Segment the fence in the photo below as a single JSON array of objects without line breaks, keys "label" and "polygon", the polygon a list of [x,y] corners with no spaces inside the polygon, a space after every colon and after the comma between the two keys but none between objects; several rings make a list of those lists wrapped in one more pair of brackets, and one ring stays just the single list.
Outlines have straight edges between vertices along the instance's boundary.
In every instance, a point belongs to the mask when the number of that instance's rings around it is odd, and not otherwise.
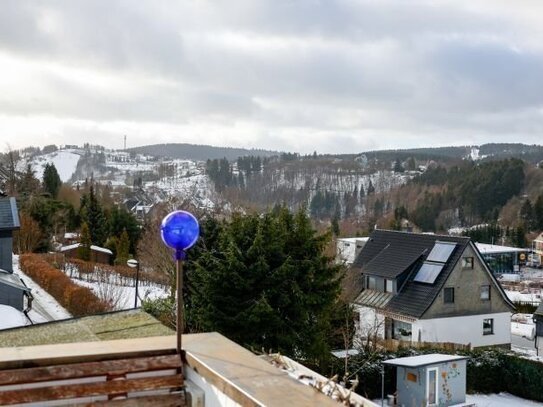
[{"label": "fence", "polygon": [[377,345],[389,351],[393,351],[394,352],[401,348],[406,349],[406,348],[417,349],[440,349],[448,351],[458,351],[471,350],[471,344],[461,344],[449,342],[427,342],[407,341],[391,339],[380,339],[377,341]]},{"label": "fence", "polygon": [[[67,259],[63,254],[57,253],[50,253],[43,256],[46,261],[54,267],[61,270],[70,277],[89,282],[96,282],[103,281],[104,274],[108,275],[108,281],[114,284],[126,286],[135,286],[136,270],[127,266],[114,266],[98,263],[89,262],[71,258]],[[144,270],[140,270],[139,277],[140,284],[147,285],[155,284],[164,287],[169,287],[170,283],[169,276],[163,273]]]}]

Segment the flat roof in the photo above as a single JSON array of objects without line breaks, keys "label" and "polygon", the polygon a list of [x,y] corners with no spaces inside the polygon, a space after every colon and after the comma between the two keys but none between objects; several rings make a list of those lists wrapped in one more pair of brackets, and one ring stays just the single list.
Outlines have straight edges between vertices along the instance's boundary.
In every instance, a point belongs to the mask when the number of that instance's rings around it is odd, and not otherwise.
[{"label": "flat roof", "polygon": [[501,253],[522,252],[528,252],[531,250],[527,249],[497,245],[481,243],[475,243],[478,250],[483,254],[496,254]]},{"label": "flat roof", "polygon": [[424,366],[449,362],[451,361],[464,360],[469,358],[462,356],[454,355],[438,354],[425,354],[427,355],[422,355],[407,357],[392,359],[383,361],[383,363],[388,365],[406,367],[410,367],[414,368]]}]

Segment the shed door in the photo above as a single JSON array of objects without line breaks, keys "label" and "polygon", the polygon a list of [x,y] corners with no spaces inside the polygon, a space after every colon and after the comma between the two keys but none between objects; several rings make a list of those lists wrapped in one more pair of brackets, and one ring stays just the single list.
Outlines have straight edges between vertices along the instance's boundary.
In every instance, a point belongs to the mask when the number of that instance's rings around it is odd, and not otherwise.
[{"label": "shed door", "polygon": [[427,404],[429,406],[433,406],[437,405],[438,389],[438,367],[432,368],[427,369],[427,378],[426,383],[427,389],[426,387]]}]

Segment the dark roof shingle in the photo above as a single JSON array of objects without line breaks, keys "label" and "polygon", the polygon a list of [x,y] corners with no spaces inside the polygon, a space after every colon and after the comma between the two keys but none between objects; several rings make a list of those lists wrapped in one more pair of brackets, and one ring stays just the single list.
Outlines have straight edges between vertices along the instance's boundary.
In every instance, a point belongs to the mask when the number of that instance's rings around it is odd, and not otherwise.
[{"label": "dark roof shingle", "polygon": [[375,230],[355,261],[353,267],[359,269],[361,274],[369,274],[387,278],[396,278],[403,273],[419,268],[413,266],[418,260],[420,264],[428,255],[437,241],[453,242],[457,245],[442,270],[433,284],[429,284],[413,281],[415,273],[411,273],[404,285],[397,294],[383,307],[384,311],[420,318],[432,303],[450,274],[470,240],[469,238],[438,235],[422,234],[382,230]]},{"label": "dark roof shingle", "polygon": [[4,197],[0,199],[0,230],[11,230],[16,229],[20,227],[20,225],[17,208],[16,201],[14,197],[8,198]]}]

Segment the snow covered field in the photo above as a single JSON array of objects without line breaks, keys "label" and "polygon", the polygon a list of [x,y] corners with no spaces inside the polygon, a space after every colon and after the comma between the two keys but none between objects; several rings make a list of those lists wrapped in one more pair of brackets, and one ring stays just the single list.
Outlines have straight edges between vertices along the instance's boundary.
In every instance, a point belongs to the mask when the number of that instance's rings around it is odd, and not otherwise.
[{"label": "snow covered field", "polygon": [[50,164],[53,163],[63,183],[69,181],[74,173],[75,173],[80,156],[71,150],[62,150],[40,156],[34,158],[31,163],[36,172],[35,174],[37,178],[41,180],[43,177],[43,172],[46,164]]},{"label": "snow covered field", "polygon": [[466,397],[466,402],[476,404],[477,407],[522,407],[543,406],[543,403],[541,403],[524,399],[514,396],[508,393],[501,393],[497,394],[491,394],[487,395],[479,394],[468,394]]},{"label": "snow covered field", "polygon": [[[91,289],[97,297],[105,301],[110,301],[114,307],[115,310],[120,310],[134,308],[135,292],[135,286],[125,286],[112,283],[90,282],[71,278],[77,284]],[[142,300],[149,299],[155,299],[165,297],[169,294],[163,288],[157,285],[142,285],[140,282],[138,289],[138,296],[137,307],[141,306]]]}]

